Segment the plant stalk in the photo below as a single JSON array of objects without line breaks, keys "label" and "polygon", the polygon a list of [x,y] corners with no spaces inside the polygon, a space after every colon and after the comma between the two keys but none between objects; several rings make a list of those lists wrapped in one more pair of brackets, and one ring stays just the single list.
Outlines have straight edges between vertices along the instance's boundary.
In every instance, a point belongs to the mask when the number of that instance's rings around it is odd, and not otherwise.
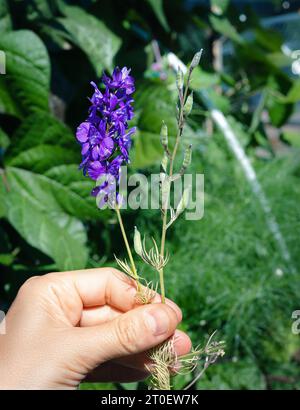
[{"label": "plant stalk", "polygon": [[134,260],[132,254],[129,244],[128,240],[124,226],[122,218],[119,207],[117,205],[115,209],[117,214],[119,224],[122,234],[127,251],[131,266],[133,274],[137,284],[137,289],[139,292],[140,288],[140,284],[138,275]]},{"label": "plant stalk", "polygon": [[[185,88],[184,95],[180,94],[179,98],[180,104],[179,116],[178,121],[178,130],[174,147],[171,156],[169,168],[169,176],[172,177],[173,175],[174,162],[175,160],[179,144],[183,132],[184,126],[184,105],[187,98],[187,94],[188,92],[191,75],[191,70],[188,71],[187,83]],[[162,229],[160,254],[163,259],[164,257],[165,249],[165,245],[167,226],[167,216],[168,214],[167,209],[163,209],[163,218]],[[165,303],[165,296],[164,273],[164,269],[162,268],[159,272],[160,283],[161,297],[162,303]],[[169,197],[167,203],[168,205],[170,196],[170,191],[168,192]]]}]

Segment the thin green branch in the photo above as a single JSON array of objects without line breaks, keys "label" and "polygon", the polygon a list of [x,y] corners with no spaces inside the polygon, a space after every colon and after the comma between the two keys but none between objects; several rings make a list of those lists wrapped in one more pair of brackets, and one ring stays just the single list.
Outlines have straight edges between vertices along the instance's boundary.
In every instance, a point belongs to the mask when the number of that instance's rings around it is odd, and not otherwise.
[{"label": "thin green branch", "polygon": [[[169,173],[170,179],[173,175],[174,164],[179,145],[180,140],[182,136],[184,127],[184,106],[187,98],[192,70],[191,67],[188,72],[187,82],[184,93],[180,92],[179,95],[179,102],[180,104],[178,120],[178,129],[175,144],[171,155],[169,169]],[[162,232],[161,239],[161,246],[160,253],[162,258],[164,258],[165,250],[165,246],[167,227],[167,221],[168,211],[167,207],[162,210],[163,214]],[[165,296],[164,273],[163,267],[159,272],[160,283],[161,297],[162,303],[165,303]],[[168,206],[169,199],[165,202]],[[170,190],[168,195],[170,199]]]},{"label": "thin green branch", "polygon": [[132,272],[134,275],[134,279],[136,280],[137,286],[137,290],[140,291],[140,287],[141,287],[139,280],[139,278],[135,264],[132,254],[129,244],[128,240],[124,226],[122,218],[120,211],[120,210],[117,205],[115,208],[118,219],[119,224],[122,234],[127,251],[131,266]]}]

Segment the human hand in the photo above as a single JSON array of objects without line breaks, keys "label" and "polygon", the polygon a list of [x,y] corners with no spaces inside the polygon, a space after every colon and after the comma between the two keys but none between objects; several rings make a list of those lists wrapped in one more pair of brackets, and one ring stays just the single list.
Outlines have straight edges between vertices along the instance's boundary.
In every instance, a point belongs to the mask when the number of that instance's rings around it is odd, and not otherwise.
[{"label": "human hand", "polygon": [[0,335],[0,389],[74,389],[88,376],[89,380],[100,382],[109,381],[120,382],[141,380],[148,376],[145,366],[148,361],[146,351],[167,339],[175,333],[175,349],[178,355],[187,354],[192,346],[187,335],[175,329],[182,318],[180,309],[172,301],[167,300],[166,304],[161,304],[159,294],[155,297],[152,304],[137,306],[134,299],[136,290],[133,281],[121,272],[110,268],[54,273],[31,278],[21,287],[15,300],[6,316],[6,335]]}]

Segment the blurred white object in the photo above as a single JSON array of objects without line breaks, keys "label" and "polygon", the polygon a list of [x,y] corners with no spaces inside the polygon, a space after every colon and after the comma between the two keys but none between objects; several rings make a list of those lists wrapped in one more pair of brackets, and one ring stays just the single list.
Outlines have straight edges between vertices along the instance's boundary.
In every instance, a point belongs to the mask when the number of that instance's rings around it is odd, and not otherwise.
[{"label": "blurred white object", "polygon": [[167,60],[169,65],[176,71],[177,71],[179,67],[183,73],[184,74],[186,74],[187,70],[187,68],[185,64],[173,53],[172,54],[171,52],[167,54]]},{"label": "blurred white object", "polygon": [[291,70],[294,75],[296,75],[300,76],[300,50],[296,50],[292,51],[287,45],[283,45],[281,49],[283,53],[287,56],[292,58],[294,60],[291,65]]}]

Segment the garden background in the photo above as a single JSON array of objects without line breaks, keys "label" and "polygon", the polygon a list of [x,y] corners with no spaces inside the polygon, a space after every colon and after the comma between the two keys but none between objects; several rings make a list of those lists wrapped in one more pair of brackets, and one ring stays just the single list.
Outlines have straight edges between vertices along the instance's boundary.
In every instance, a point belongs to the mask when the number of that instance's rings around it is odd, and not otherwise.
[{"label": "garden background", "polygon": [[[6,74],[0,74],[0,309],[7,310],[21,284],[29,277],[53,271],[116,265],[113,255],[124,256],[124,249],[115,215],[108,210],[98,211],[90,194],[92,183],[79,172],[80,150],[73,137],[76,127],[85,117],[89,104],[86,97],[91,95],[90,80],[96,81],[104,70],[110,71],[115,65],[131,67],[136,81],[135,107],[138,132],[134,139],[130,172],[140,171],[147,174],[158,171],[161,152],[159,134],[162,119],[168,124],[171,134],[175,132],[175,76],[167,61],[171,51],[187,65],[200,47],[204,50],[200,66],[193,78],[194,108],[189,120],[185,139],[193,144],[192,172],[205,174],[205,213],[201,221],[189,222],[181,218],[168,237],[167,246],[172,255],[166,274],[167,295],[180,305],[184,314],[184,328],[196,343],[203,342],[217,328],[217,338],[226,341],[226,354],[196,385],[196,389],[300,389],[300,336],[292,333],[292,312],[300,308],[299,264],[300,136],[300,46],[300,1],[196,0],[84,0],[80,1],[46,0],[0,0],[0,49],[6,56]],[[156,237],[161,223],[158,211],[128,210],[123,213],[127,231],[133,233],[134,224]],[[213,115],[214,110],[220,110],[225,115],[225,121],[255,172],[257,179],[249,183],[243,164],[230,144],[226,132]],[[83,388],[145,388],[144,383],[131,385],[83,385]],[[189,375],[174,380],[175,388],[182,388],[190,379]]]}]

